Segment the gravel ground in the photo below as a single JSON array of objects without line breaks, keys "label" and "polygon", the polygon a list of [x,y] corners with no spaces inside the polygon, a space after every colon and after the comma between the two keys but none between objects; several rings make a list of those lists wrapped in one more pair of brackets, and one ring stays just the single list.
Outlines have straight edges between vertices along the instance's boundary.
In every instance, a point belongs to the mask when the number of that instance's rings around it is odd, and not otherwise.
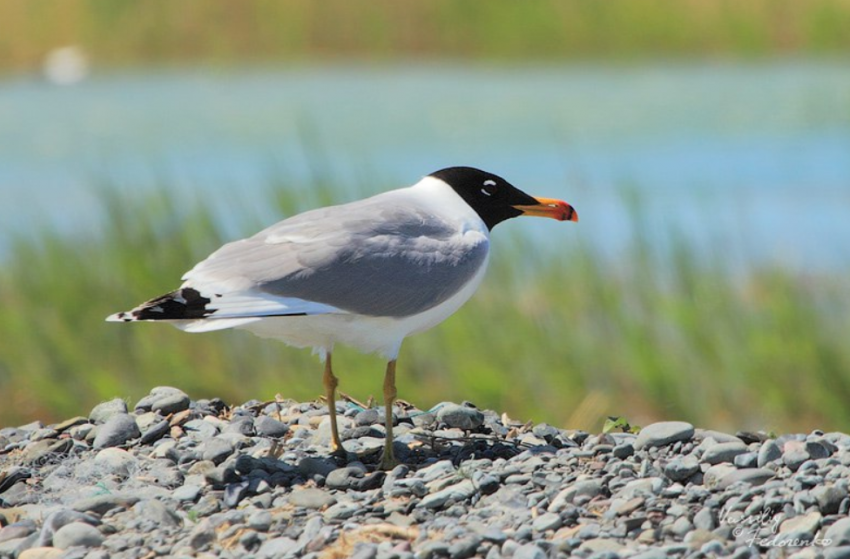
[{"label": "gravel ground", "polygon": [[761,433],[730,434],[698,429],[682,421],[651,424],[638,433],[591,434],[517,422],[467,404],[444,403],[426,412],[404,405],[397,406],[397,457],[405,463],[390,472],[375,471],[384,436],[383,412],[351,401],[336,402],[348,460],[329,457],[330,430],[327,409],[322,403],[250,402],[230,408],[218,400],[193,401],[178,389],[160,386],[130,409],[120,398],[96,406],[89,415],[53,425],[32,424],[0,430],[0,558],[294,557],[367,559],[453,557],[540,559],[551,557],[805,557],[850,558],[850,434],[817,432],[769,437]]}]

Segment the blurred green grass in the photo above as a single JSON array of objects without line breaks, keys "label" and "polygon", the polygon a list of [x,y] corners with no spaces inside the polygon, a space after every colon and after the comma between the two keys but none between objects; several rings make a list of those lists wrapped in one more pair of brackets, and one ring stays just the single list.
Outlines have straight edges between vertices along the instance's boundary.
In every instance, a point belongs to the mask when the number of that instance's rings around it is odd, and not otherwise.
[{"label": "blurred green grass", "polygon": [[[765,264],[732,273],[723,258],[701,254],[671,230],[671,242],[659,247],[648,238],[638,218],[639,205],[632,205],[632,244],[614,260],[600,256],[591,245],[573,239],[557,246],[537,247],[516,222],[504,225],[494,232],[494,257],[485,284],[467,305],[446,322],[405,342],[399,361],[399,395],[425,409],[442,400],[468,401],[515,416],[572,428],[599,429],[606,415],[623,415],[636,425],[663,418],[684,420],[719,429],[832,429],[846,426],[850,416],[850,345],[845,342],[850,320],[847,286],[840,276],[807,277]],[[214,210],[200,197],[188,203],[176,199],[164,185],[156,194],[123,196],[105,186],[101,191],[105,219],[98,233],[66,235],[45,227],[37,237],[15,238],[0,270],[0,426],[35,420],[51,421],[87,413],[96,402],[121,395],[133,402],[159,384],[177,385],[195,398],[219,396],[234,404],[276,395],[309,400],[321,394],[321,365],[310,353],[236,331],[191,335],[161,324],[105,324],[105,316],[177,287],[181,274],[224,242]],[[341,349],[334,355],[342,391],[360,399],[380,395],[384,363],[379,358]],[[267,202],[284,216],[340,198],[322,180],[297,193],[270,180]],[[243,235],[253,233],[264,225],[253,212],[234,203],[230,208]]]},{"label": "blurred green grass", "polygon": [[537,2],[454,0],[374,0],[365,4],[343,0],[244,0],[237,2],[225,0],[62,0],[0,0],[0,69],[36,69],[48,50],[73,43],[89,51],[97,65],[156,64],[179,62],[225,64],[311,58],[468,57],[502,59],[561,59],[568,58],[702,55],[723,56],[846,52],[850,46],[850,0],[549,0]]}]

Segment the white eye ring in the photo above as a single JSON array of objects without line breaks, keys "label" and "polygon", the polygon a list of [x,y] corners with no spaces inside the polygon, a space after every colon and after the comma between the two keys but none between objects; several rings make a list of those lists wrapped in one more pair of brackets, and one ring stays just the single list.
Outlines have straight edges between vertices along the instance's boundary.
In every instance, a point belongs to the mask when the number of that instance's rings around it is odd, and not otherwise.
[{"label": "white eye ring", "polygon": [[[483,182],[483,186],[486,187],[494,187],[496,186],[496,182],[492,180],[488,179]],[[481,193],[487,196],[492,196],[492,192],[486,188],[482,188]]]},{"label": "white eye ring", "polygon": [[481,193],[487,196],[491,196],[493,194],[486,189],[487,188],[483,188],[479,191],[481,191]]}]

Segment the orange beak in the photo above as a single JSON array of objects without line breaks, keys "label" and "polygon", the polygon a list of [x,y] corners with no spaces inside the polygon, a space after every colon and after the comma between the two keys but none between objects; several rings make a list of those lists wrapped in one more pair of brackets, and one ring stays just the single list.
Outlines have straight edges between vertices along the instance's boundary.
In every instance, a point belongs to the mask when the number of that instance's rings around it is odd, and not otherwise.
[{"label": "orange beak", "polygon": [[572,206],[561,200],[535,197],[538,204],[532,205],[522,205],[512,206],[517,210],[521,211],[523,215],[552,218],[561,221],[569,221],[578,222],[578,218],[577,214]]}]

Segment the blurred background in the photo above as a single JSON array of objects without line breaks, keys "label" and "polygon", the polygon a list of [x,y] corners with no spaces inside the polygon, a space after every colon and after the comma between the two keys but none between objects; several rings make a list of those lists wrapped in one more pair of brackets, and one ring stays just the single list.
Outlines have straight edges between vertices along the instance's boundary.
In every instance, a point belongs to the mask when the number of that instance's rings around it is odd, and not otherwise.
[{"label": "blurred background", "polygon": [[[495,230],[492,268],[477,296],[443,325],[406,341],[399,362],[399,394],[424,410],[443,400],[467,400],[523,420],[545,421],[563,428],[600,429],[606,416],[617,415],[639,425],[660,419],[688,420],[708,429],[847,430],[850,408],[850,0],[572,0],[526,3],[513,0],[327,1],[0,0],[0,426],[85,415],[96,402],[120,395],[133,402],[158,384],[178,386],[195,398],[218,396],[231,403],[281,396],[309,400],[321,394],[320,363],[308,352],[232,331],[191,336],[160,324],[107,325],[102,318],[178,287],[180,275],[218,246],[304,209],[354,199],[409,184],[442,167],[467,164],[495,172],[531,194],[565,199],[579,210],[580,224],[514,220]],[[342,391],[362,400],[381,393],[382,361],[341,349],[335,359]]]}]

